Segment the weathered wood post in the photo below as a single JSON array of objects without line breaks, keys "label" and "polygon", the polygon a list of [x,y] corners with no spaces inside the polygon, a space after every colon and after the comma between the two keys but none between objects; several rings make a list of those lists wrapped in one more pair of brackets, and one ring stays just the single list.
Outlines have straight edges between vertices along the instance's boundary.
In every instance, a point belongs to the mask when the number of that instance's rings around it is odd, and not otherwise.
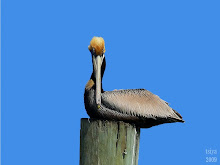
[{"label": "weathered wood post", "polygon": [[136,128],[136,126],[131,124],[120,121],[109,121],[92,119],[88,119],[84,118],[85,119],[81,119],[80,142],[80,165],[137,165],[138,163],[139,148],[140,132],[140,128]]}]

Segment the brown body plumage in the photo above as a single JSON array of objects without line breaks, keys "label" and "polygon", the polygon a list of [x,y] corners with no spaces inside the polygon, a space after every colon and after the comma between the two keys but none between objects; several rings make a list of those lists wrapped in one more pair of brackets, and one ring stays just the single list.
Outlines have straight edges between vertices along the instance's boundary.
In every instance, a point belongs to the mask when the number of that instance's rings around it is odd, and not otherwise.
[{"label": "brown body plumage", "polygon": [[94,37],[90,43],[89,50],[91,51],[93,62],[93,72],[90,79],[86,85],[84,97],[85,107],[89,116],[92,118],[106,119],[111,120],[121,120],[126,122],[133,123],[140,127],[147,128],[157,125],[165,123],[180,122],[184,122],[180,114],[174,110],[164,101],[157,96],[153,94],[147,90],[143,89],[117,90],[111,91],[104,91],[102,88],[102,79],[104,72],[106,64],[104,53],[105,51],[104,40],[100,37]]}]

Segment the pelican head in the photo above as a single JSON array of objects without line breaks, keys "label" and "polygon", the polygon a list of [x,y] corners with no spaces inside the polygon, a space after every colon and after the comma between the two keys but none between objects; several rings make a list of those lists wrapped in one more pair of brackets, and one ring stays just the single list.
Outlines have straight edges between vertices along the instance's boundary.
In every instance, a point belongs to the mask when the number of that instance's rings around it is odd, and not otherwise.
[{"label": "pelican head", "polygon": [[93,72],[95,77],[96,91],[96,97],[95,95],[97,107],[99,108],[101,104],[101,79],[102,77],[101,73],[101,69],[104,57],[105,50],[105,46],[104,39],[101,37],[93,37],[88,48],[90,51],[92,55],[93,67]]}]

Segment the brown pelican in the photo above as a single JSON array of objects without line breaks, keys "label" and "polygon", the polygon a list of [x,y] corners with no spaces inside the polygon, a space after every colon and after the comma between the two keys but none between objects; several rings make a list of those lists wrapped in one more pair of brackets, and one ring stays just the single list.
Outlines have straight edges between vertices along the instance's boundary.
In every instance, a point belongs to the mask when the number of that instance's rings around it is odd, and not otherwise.
[{"label": "brown pelican", "polygon": [[105,119],[110,120],[119,120],[131,123],[133,123],[142,128],[148,128],[157,125],[165,123],[184,122],[180,114],[171,108],[168,103],[161,99],[156,95],[152,94],[150,91],[143,89],[114,90],[115,91],[104,91],[102,88],[102,79],[105,69],[106,65],[105,54],[105,46],[103,38],[99,37],[93,37],[88,48],[91,52],[93,65],[93,72],[90,79],[86,85],[85,89],[84,98],[85,107],[88,114],[91,118]]}]

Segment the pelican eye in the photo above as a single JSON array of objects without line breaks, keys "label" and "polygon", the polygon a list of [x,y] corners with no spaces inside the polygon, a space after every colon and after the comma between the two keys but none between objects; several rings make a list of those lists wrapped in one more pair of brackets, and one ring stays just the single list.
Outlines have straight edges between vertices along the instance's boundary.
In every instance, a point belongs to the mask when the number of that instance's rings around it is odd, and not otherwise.
[{"label": "pelican eye", "polygon": [[102,107],[98,104],[97,107],[99,109]]},{"label": "pelican eye", "polygon": [[93,55],[94,53],[95,55],[95,48],[94,48],[91,50]]}]

